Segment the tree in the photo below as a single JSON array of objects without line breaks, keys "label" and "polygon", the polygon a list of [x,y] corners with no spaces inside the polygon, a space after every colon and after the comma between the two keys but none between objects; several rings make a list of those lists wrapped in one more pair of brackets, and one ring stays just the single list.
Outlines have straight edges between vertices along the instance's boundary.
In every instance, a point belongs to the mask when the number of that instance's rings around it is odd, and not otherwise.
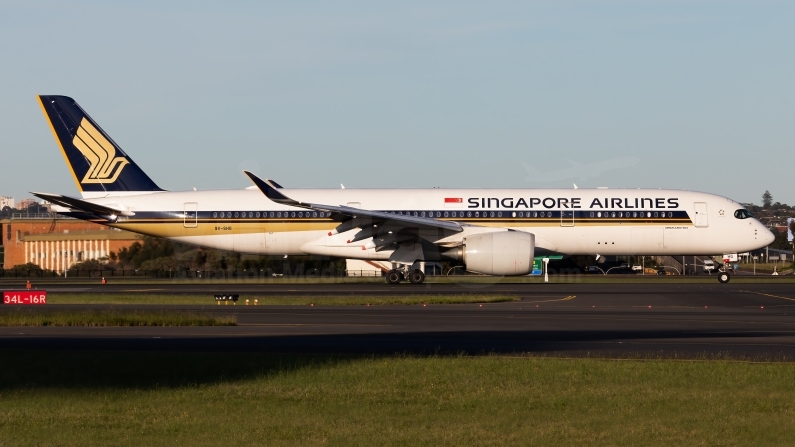
[{"label": "tree", "polygon": [[143,243],[137,241],[128,248],[122,248],[117,254],[120,264],[127,267],[139,268],[145,261],[174,255],[174,249],[171,241],[148,236],[143,236]]},{"label": "tree", "polygon": [[763,206],[764,208],[768,208],[771,206],[772,202],[772,195],[767,189],[764,194],[762,196],[762,200]]},{"label": "tree", "polygon": [[787,240],[787,231],[779,232],[777,228],[773,227],[769,229],[775,237],[774,241],[769,245],[770,248],[779,249],[785,250],[789,248],[789,244]]}]

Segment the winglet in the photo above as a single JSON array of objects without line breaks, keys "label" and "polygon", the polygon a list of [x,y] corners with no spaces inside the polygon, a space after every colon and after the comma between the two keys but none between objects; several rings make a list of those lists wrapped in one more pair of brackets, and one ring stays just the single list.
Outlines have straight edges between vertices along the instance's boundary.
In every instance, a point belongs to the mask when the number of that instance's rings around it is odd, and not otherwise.
[{"label": "winglet", "polygon": [[273,182],[267,179],[264,180],[252,173],[244,170],[244,172],[268,199],[280,204],[299,207],[308,208],[307,204],[303,204],[288,197],[278,191],[279,187],[275,186]]}]

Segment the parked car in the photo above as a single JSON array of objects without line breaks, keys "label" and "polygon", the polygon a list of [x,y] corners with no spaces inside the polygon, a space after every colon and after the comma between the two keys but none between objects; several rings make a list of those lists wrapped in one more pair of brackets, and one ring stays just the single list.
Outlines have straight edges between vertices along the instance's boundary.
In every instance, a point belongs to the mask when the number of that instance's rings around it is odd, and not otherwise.
[{"label": "parked car", "polygon": [[710,273],[714,271],[715,271],[716,267],[714,261],[710,260],[705,260],[703,266],[703,271],[706,273]]},{"label": "parked car", "polygon": [[632,267],[632,271],[641,272],[643,271],[643,269],[641,265],[633,265]]},{"label": "parked car", "polygon": [[630,267],[628,263],[622,263],[620,266],[621,269],[628,269]]},{"label": "parked car", "polygon": [[594,266],[588,266],[586,270],[586,273],[602,273],[602,272],[598,267]]},{"label": "parked car", "polygon": [[657,267],[657,275],[666,275],[666,272],[664,267]]}]

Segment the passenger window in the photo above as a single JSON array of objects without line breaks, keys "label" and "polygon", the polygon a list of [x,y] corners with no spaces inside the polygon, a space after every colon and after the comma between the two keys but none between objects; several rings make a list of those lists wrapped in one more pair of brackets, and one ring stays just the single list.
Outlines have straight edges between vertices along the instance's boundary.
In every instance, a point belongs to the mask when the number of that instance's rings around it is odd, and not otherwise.
[{"label": "passenger window", "polygon": [[449,212],[444,212],[444,217],[448,217],[449,216]]},{"label": "passenger window", "polygon": [[239,213],[237,212],[236,213],[235,211],[234,216],[236,219],[239,215]]},{"label": "passenger window", "polygon": [[213,218],[217,218],[217,212],[213,212]]},{"label": "passenger window", "polygon": [[290,217],[294,217],[292,218],[296,217],[296,213],[295,212],[291,212],[290,215]]},{"label": "passenger window", "polygon": [[538,217],[537,214],[537,212],[533,212],[533,217],[535,217],[533,218]]},{"label": "passenger window", "polygon": [[502,212],[498,212],[498,217],[502,217]]},{"label": "passenger window", "polygon": [[467,217],[472,217],[472,213],[471,212],[467,212]]},{"label": "passenger window", "polygon": [[[474,217],[479,217],[479,212],[475,212],[474,215]],[[484,211],[484,218],[486,214]]]}]

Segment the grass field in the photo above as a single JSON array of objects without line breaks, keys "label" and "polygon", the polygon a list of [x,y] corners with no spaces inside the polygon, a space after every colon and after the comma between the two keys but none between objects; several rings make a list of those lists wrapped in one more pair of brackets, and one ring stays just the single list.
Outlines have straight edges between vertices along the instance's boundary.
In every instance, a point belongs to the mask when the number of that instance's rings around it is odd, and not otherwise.
[{"label": "grass field", "polygon": [[0,351],[0,445],[5,446],[119,446],[320,445],[343,446],[402,445],[547,445],[551,446],[792,445],[795,429],[795,365],[787,363],[747,363],[721,360],[711,361],[563,359],[532,357],[337,357],[224,353],[145,353]]},{"label": "grass field", "polygon": [[7,311],[0,312],[0,326],[148,326],[228,326],[236,324],[236,318],[232,316],[216,316],[194,312],[160,311],[102,310],[49,310],[42,312],[31,309],[24,309],[17,308]]},{"label": "grass field", "polygon": [[[237,306],[245,305],[245,300],[249,299],[249,305],[254,305],[254,299],[258,301],[257,305],[391,305],[442,304],[473,303],[487,303],[519,300],[518,296],[504,295],[472,294],[462,294],[460,295],[404,295],[382,296],[351,295],[337,296],[274,296],[242,295]],[[152,294],[142,293],[120,294],[106,294],[94,293],[78,294],[48,293],[47,300],[48,304],[152,304],[213,305],[217,304],[211,292],[205,295],[185,294]]]}]

